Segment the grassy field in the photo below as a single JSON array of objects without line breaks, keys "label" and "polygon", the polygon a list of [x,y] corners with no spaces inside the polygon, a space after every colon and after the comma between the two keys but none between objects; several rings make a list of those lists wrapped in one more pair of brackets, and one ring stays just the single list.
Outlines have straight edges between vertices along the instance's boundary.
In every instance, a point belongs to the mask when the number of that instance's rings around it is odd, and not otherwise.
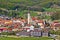
[{"label": "grassy field", "polygon": [[46,37],[42,37],[38,38],[34,37],[24,37],[18,38],[6,37],[0,37],[0,40],[53,40],[53,39]]}]

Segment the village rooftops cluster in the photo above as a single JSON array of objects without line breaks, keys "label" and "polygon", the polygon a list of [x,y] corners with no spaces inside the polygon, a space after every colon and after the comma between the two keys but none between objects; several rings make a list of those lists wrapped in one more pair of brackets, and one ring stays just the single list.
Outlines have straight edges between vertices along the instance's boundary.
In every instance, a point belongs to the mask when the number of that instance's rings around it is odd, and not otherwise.
[{"label": "village rooftops cluster", "polygon": [[[30,24],[28,24],[28,19],[18,18],[11,18],[3,16],[4,17],[0,17],[0,26],[1,28],[0,29],[5,28],[16,29],[27,28],[28,30],[30,26],[33,26],[38,28],[40,26],[42,28],[44,28],[44,21],[39,19],[35,17],[32,17],[31,20]],[[6,29],[6,30],[7,30],[8,29]]]},{"label": "village rooftops cluster", "polygon": [[[14,31],[18,31],[16,30],[22,31],[20,30],[25,30],[29,31],[29,29],[34,30],[32,28],[36,28],[45,29],[47,27],[45,21],[37,18],[38,17],[32,17],[29,25],[28,23],[28,19],[18,18],[11,18],[7,17],[3,16],[5,17],[0,17],[0,32],[1,30],[8,31],[6,30]],[[52,30],[59,29],[60,27],[60,23],[53,23],[55,22],[51,23],[50,24],[49,28],[54,29]],[[32,27],[32,26],[33,26],[34,27]]]}]

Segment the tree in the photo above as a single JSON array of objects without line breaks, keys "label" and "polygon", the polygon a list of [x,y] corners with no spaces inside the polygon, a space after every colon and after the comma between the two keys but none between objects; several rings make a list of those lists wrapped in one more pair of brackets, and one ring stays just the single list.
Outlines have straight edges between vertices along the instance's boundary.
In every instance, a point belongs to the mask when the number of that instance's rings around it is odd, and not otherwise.
[{"label": "tree", "polygon": [[51,17],[52,20],[59,20],[60,18],[60,12],[55,12],[57,13],[54,13]]}]

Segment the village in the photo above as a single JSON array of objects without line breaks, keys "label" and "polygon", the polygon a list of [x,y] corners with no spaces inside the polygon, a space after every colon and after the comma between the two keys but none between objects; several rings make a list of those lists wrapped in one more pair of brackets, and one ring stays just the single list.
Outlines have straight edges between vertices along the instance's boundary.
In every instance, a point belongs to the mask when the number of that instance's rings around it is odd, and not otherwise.
[{"label": "village", "polygon": [[[45,37],[43,36],[48,37],[50,36],[50,32],[48,31],[53,30],[55,31],[60,29],[60,23],[56,21],[52,22],[46,21],[48,20],[43,20],[36,17],[31,17],[29,11],[27,14],[27,19],[19,18],[21,17],[17,18],[10,18],[6,16],[0,16],[0,34],[3,32],[7,32],[8,33],[13,32],[17,32],[16,33],[11,35],[24,36],[29,36],[42,37],[42,36]],[[6,35],[7,35],[6,33],[5,36]],[[9,35],[10,34],[8,34],[8,35]]]},{"label": "village", "polygon": [[60,40],[60,0],[0,0],[0,40]]}]

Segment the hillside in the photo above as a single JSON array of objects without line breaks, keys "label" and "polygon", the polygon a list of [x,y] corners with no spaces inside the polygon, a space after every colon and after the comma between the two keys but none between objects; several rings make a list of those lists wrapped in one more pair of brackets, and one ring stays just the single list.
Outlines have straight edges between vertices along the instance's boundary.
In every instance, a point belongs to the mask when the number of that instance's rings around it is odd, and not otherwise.
[{"label": "hillside", "polygon": [[[60,0],[0,0],[0,15],[3,15],[11,17],[25,17],[26,18],[27,17],[26,14],[27,16],[26,12],[27,14],[29,8],[31,15],[32,16],[37,16],[39,17],[40,18],[40,16],[38,16],[38,15],[38,12],[58,12],[59,11],[60,13]],[[47,15],[48,16],[44,18],[47,18],[47,19],[51,18],[51,17]],[[44,16],[43,14],[43,19],[44,17]],[[17,8],[17,12],[16,10]],[[41,17],[42,18],[42,15]]]},{"label": "hillside", "polygon": [[14,9],[19,8],[24,9],[28,9],[28,8],[32,9],[32,7],[34,11],[34,9],[38,9],[38,11],[40,7],[40,9],[44,7],[46,8],[50,8],[52,6],[50,5],[57,4],[55,5],[60,5],[60,0],[0,0],[0,6],[1,8]]}]

